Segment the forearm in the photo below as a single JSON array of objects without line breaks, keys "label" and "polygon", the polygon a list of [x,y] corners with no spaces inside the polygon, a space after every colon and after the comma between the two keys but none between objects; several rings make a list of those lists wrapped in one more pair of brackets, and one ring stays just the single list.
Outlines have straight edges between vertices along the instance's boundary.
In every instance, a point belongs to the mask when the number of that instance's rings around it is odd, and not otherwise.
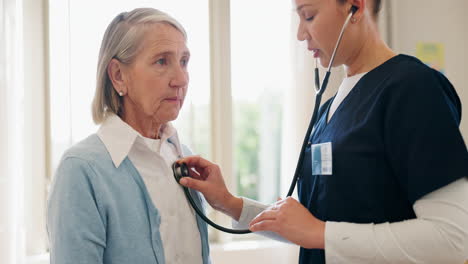
[{"label": "forearm", "polygon": [[228,197],[227,201],[217,208],[216,209],[229,216],[236,221],[239,221],[242,212],[243,206],[243,199],[238,197],[233,196],[229,198]]},{"label": "forearm", "polygon": [[377,224],[362,224],[327,222],[325,237],[325,249],[327,263],[448,263],[462,263],[466,259],[468,236],[468,184],[465,178],[430,194],[417,201],[414,206],[415,211],[418,218],[401,222]]}]

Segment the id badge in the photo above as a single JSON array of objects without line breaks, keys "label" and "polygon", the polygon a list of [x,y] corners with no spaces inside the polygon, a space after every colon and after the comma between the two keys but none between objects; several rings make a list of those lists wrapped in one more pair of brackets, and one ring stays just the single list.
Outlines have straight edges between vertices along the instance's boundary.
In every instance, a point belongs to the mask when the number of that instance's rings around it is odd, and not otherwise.
[{"label": "id badge", "polygon": [[332,146],[331,142],[326,142],[328,143],[316,144],[312,145],[311,149],[312,157],[312,175],[332,175]]}]

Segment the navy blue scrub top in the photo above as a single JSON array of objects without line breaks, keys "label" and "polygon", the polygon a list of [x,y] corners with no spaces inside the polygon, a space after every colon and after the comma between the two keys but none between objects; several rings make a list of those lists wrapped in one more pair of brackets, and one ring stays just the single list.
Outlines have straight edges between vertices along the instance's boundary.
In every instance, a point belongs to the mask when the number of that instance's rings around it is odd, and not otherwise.
[{"label": "navy blue scrub top", "polygon": [[[363,76],[339,106],[327,125],[327,117],[333,98],[324,103],[320,109],[318,121],[310,139],[313,144],[332,142],[332,175],[312,175],[310,146],[306,149],[305,158],[298,183],[298,193],[300,202],[315,216],[324,221],[342,221],[356,223],[378,223],[402,221],[416,217],[412,207],[413,203],[421,197],[458,179],[468,175],[468,152],[459,129],[461,118],[461,103],[451,83],[440,73],[428,67],[416,58],[404,55],[397,55]],[[323,250],[301,248],[299,263],[325,263],[325,255]]]}]

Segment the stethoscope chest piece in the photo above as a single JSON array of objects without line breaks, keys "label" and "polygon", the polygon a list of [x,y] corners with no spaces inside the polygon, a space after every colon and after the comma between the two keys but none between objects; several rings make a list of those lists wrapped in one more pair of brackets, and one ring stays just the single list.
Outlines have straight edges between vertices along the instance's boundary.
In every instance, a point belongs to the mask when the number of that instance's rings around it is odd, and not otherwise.
[{"label": "stethoscope chest piece", "polygon": [[[183,188],[185,195],[192,207],[201,218],[207,223],[215,228],[220,230],[224,232],[235,234],[245,234],[252,232],[248,229],[229,229],[218,225],[210,220],[198,206],[195,202],[190,193],[187,187],[183,186]],[[189,169],[186,163],[181,163],[175,162],[172,166],[173,174],[176,181],[180,184],[180,180],[184,177],[190,177]]]},{"label": "stethoscope chest piece", "polygon": [[184,177],[188,177],[190,176],[189,172],[188,167],[185,163],[180,163],[175,162],[172,166],[173,174],[175,178],[175,179],[179,184],[180,179]]}]

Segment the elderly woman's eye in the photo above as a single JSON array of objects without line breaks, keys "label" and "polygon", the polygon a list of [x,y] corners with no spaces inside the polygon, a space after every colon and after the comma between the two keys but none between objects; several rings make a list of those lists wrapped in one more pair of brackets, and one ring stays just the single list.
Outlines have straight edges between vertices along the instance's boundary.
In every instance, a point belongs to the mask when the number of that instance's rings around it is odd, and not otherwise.
[{"label": "elderly woman's eye", "polygon": [[186,66],[187,66],[189,60],[187,59],[182,59],[181,61],[181,65]]},{"label": "elderly woman's eye", "polygon": [[305,20],[308,21],[312,21],[314,18],[314,16],[308,16],[310,17],[306,17]]},{"label": "elderly woman's eye", "polygon": [[158,59],[155,63],[157,64],[164,65],[168,62],[167,61],[165,58],[162,58]]}]

